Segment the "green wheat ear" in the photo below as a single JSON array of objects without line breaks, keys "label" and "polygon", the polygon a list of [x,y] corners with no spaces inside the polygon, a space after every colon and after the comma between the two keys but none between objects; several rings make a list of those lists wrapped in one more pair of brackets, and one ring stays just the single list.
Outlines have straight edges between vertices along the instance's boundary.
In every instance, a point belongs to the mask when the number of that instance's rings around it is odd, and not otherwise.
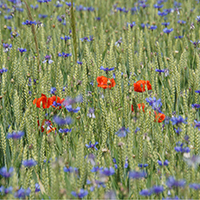
[{"label": "green wheat ear", "polygon": [[135,115],[136,118],[137,116],[137,112],[138,112],[137,108],[137,104],[135,98],[132,99],[132,104],[134,109]]}]

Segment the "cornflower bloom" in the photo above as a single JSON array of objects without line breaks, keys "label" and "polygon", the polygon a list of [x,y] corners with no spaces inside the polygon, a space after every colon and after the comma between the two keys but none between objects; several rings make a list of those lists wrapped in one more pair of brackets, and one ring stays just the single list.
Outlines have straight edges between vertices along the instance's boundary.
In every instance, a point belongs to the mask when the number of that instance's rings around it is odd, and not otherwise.
[{"label": "cornflower bloom", "polygon": [[163,32],[168,34],[172,32],[173,30],[173,28],[169,29],[165,28],[164,30],[163,28]]},{"label": "cornflower bloom", "polygon": [[190,151],[190,148],[188,147],[183,147],[184,143],[181,143],[181,145],[179,141],[176,145],[176,147],[174,148],[176,152],[187,153],[191,152]]},{"label": "cornflower bloom", "polygon": [[73,130],[71,129],[59,129],[60,134],[61,133],[65,133],[70,132]]},{"label": "cornflower bloom", "polygon": [[127,129],[124,127],[120,128],[115,134],[119,137],[126,137],[127,133],[130,132],[128,127]]},{"label": "cornflower bloom", "polygon": [[200,184],[194,183],[190,184],[189,183],[189,187],[196,190],[200,190]]},{"label": "cornflower bloom", "polygon": [[65,58],[73,55],[70,53],[64,53],[64,51],[61,55],[61,53],[58,53],[58,56],[61,57]]},{"label": "cornflower bloom", "polygon": [[68,111],[69,112],[77,113],[80,109],[80,107],[75,108],[77,109],[72,108],[72,105],[67,105],[69,106],[65,106],[65,107]]},{"label": "cornflower bloom", "polygon": [[171,117],[172,125],[178,125],[182,123],[187,124],[186,119],[187,121],[187,118],[185,119],[184,120],[182,116],[177,117],[179,118],[173,117],[172,118]]},{"label": "cornflower bloom", "polygon": [[93,172],[97,172],[103,169],[103,167],[96,166],[95,168],[95,166],[89,171]]},{"label": "cornflower bloom", "polygon": [[26,190],[22,188],[20,188],[16,193],[15,191],[14,197],[17,198],[23,198],[23,199],[27,196],[29,196],[31,192],[30,188],[26,189]]},{"label": "cornflower bloom", "polygon": [[9,15],[11,16],[6,16],[5,14],[4,19],[9,20],[13,18],[13,16]]},{"label": "cornflower bloom", "polygon": [[164,190],[163,186],[153,186],[150,191],[152,195],[154,192],[154,194],[158,194],[163,192]]},{"label": "cornflower bloom", "polygon": [[77,61],[77,65],[78,64],[82,65],[83,63],[81,61]]},{"label": "cornflower bloom", "polygon": [[162,5],[154,4],[154,8],[157,8],[158,10],[162,8],[164,5]]},{"label": "cornflower bloom", "polygon": [[130,25],[131,30],[136,24],[137,23],[133,22],[131,23],[127,23],[127,27]]},{"label": "cornflower bloom", "polygon": [[4,52],[8,52],[12,47],[12,44],[8,45],[10,44],[7,44],[3,43]]},{"label": "cornflower bloom", "polygon": [[42,62],[44,63],[48,62],[46,63],[50,64],[54,61],[52,60],[51,59],[51,55],[46,55],[45,58],[46,59]]},{"label": "cornflower bloom", "polygon": [[200,16],[196,16],[198,17],[196,19],[199,24],[200,22]]},{"label": "cornflower bloom", "polygon": [[14,38],[19,36],[19,34],[15,31],[14,31],[10,33],[11,37],[15,37]]},{"label": "cornflower bloom", "polygon": [[39,16],[38,14],[39,18],[43,18],[43,19],[49,16],[44,14],[39,14]]},{"label": "cornflower bloom", "polygon": [[74,191],[71,192],[71,194],[75,197],[77,197],[81,199],[82,198],[88,195],[88,191],[83,189],[82,190],[81,188],[79,193]]},{"label": "cornflower bloom", "polygon": [[174,127],[175,132],[179,135],[182,130],[178,127],[176,130]]},{"label": "cornflower bloom", "polygon": [[95,144],[92,144],[90,140],[89,145],[88,144],[84,145],[88,148],[91,148],[97,150],[98,150],[96,146],[98,143],[99,142],[95,142]]},{"label": "cornflower bloom", "polygon": [[95,118],[94,111],[96,110],[93,108],[89,108],[89,113],[86,115],[90,118]]},{"label": "cornflower bloom", "polygon": [[200,94],[200,90],[196,90],[195,92]]},{"label": "cornflower bloom", "polygon": [[184,180],[179,180],[179,181],[174,179],[174,177],[170,176],[172,177],[169,177],[166,183],[166,184],[170,189],[174,187],[184,187],[186,183],[186,181]]},{"label": "cornflower bloom", "polygon": [[26,167],[32,167],[38,164],[37,163],[34,159],[28,159],[30,160],[26,160],[22,161],[22,164]]},{"label": "cornflower bloom", "polygon": [[109,168],[105,168],[100,170],[100,175],[109,176],[113,175],[114,173],[115,175],[115,170],[111,167]]},{"label": "cornflower bloom", "polygon": [[65,172],[74,173],[72,172],[78,173],[78,168],[73,167],[75,168],[71,167],[67,168],[68,167],[63,167],[63,171]]},{"label": "cornflower bloom", "polygon": [[200,164],[200,156],[194,155],[192,157],[186,158],[184,156],[184,159],[187,163],[188,165],[194,167],[196,170],[197,166],[198,168]]},{"label": "cornflower bloom", "polygon": [[150,190],[146,189],[142,189],[144,190],[141,190],[139,194],[142,196],[150,196],[152,194]]},{"label": "cornflower bloom", "polygon": [[143,168],[144,167],[145,168],[149,165],[147,164],[138,164],[138,167]]},{"label": "cornflower bloom", "polygon": [[2,68],[1,70],[0,68],[0,74],[2,74],[8,71],[6,68]]},{"label": "cornflower bloom", "polygon": [[157,29],[157,26],[156,25],[152,25],[148,28],[153,31],[153,30]]},{"label": "cornflower bloom", "polygon": [[168,9],[163,9],[164,12],[168,13],[168,14],[172,12],[172,9],[170,8]]},{"label": "cornflower bloom", "polygon": [[22,25],[28,25],[29,26],[33,24],[36,25],[37,24],[36,21],[31,21],[27,20],[24,22],[22,22]]},{"label": "cornflower bloom", "polygon": [[187,21],[179,20],[178,19],[178,23],[181,24],[185,24],[186,22]]},{"label": "cornflower bloom", "polygon": [[200,108],[200,104],[192,104],[193,109],[194,108],[198,108],[196,109]]},{"label": "cornflower bloom", "polygon": [[65,42],[70,39],[72,38],[70,36],[66,36],[66,34],[64,37],[60,37],[61,40],[65,40]]},{"label": "cornflower bloom", "polygon": [[158,11],[158,15],[163,17],[164,16],[168,15],[168,13],[166,12],[162,12]]},{"label": "cornflower bloom", "polygon": [[83,43],[83,41],[87,41],[90,42],[91,40],[87,38],[89,37],[84,37],[79,39],[82,41]]},{"label": "cornflower bloom", "polygon": [[144,178],[145,178],[147,174],[143,171],[130,171],[129,174],[129,178],[137,179]]},{"label": "cornflower bloom", "polygon": [[[70,7],[71,7],[71,2],[66,2],[66,5]],[[75,6],[75,3],[73,3],[73,6]]]},{"label": "cornflower bloom", "polygon": [[163,166],[168,166],[169,162],[170,161],[166,160],[165,160],[162,165],[162,162],[163,161],[158,160],[158,164],[161,166],[165,165]]},{"label": "cornflower bloom", "polygon": [[61,126],[67,124],[69,125],[70,124],[73,122],[71,118],[69,117],[64,118],[64,119],[57,116],[53,116],[55,117],[53,119],[55,123]]},{"label": "cornflower bloom", "polygon": [[21,139],[24,135],[24,132],[20,131],[18,132],[8,133],[7,137],[5,138],[10,139],[11,138],[15,140]]},{"label": "cornflower bloom", "polygon": [[2,167],[0,170],[0,175],[4,177],[4,178],[8,178],[12,176],[13,168],[14,167],[9,168],[8,172],[6,167]]},{"label": "cornflower bloom", "polygon": [[180,39],[184,37],[185,36],[176,36],[174,38],[176,39]]},{"label": "cornflower bloom", "polygon": [[[200,41],[198,39],[197,43],[195,40],[194,43],[191,39],[190,41],[194,46],[194,48],[197,48],[198,44],[199,46]],[[196,91],[195,90],[195,92],[196,92]]]},{"label": "cornflower bloom", "polygon": [[21,54],[22,56],[23,52],[27,52],[27,50],[22,48],[18,48],[18,50]]},{"label": "cornflower bloom", "polygon": [[200,120],[198,123],[195,119],[194,122],[196,123],[194,128],[198,128],[199,131],[200,129]]},{"label": "cornflower bloom", "polygon": [[52,87],[50,91],[50,93],[55,95],[56,90],[57,91],[55,87]]},{"label": "cornflower bloom", "polygon": [[165,26],[165,27],[169,26],[170,23],[169,22],[165,22],[161,24]]},{"label": "cornflower bloom", "polygon": [[63,5],[58,3],[53,5],[56,7],[62,7]]},{"label": "cornflower bloom", "polygon": [[38,8],[38,3],[36,6],[30,5],[31,8],[35,10]]},{"label": "cornflower bloom", "polygon": [[122,42],[122,38],[120,38],[116,43],[115,41],[115,46],[119,47],[120,46]]},{"label": "cornflower bloom", "polygon": [[114,70],[114,67],[110,68],[105,68],[102,66],[101,65],[100,69],[105,71],[106,72]]},{"label": "cornflower bloom", "polygon": [[5,194],[5,195],[10,193],[11,194],[13,190],[13,187],[11,186],[7,188],[3,188],[5,187],[3,186],[0,187],[0,192],[1,194]]},{"label": "cornflower bloom", "polygon": [[40,186],[37,182],[35,185],[35,193],[39,192],[40,190]]}]

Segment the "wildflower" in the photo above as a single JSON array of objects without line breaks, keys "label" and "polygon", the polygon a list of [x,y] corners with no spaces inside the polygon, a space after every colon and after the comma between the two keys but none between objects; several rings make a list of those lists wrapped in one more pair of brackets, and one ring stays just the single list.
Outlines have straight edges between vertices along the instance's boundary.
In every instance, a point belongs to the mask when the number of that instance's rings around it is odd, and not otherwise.
[{"label": "wildflower", "polygon": [[109,168],[105,168],[100,170],[100,174],[102,175],[109,176],[113,175],[115,172],[115,170],[111,167]]},{"label": "wildflower", "polygon": [[75,168],[71,167],[67,168],[68,167],[64,167],[63,170],[65,172],[74,173],[72,172],[78,173],[78,168],[73,167]]},{"label": "wildflower", "polygon": [[158,115],[156,111],[154,111],[155,117],[154,123],[155,122],[156,122],[160,123],[164,121],[165,117],[166,116],[162,113],[158,113]]},{"label": "wildflower", "polygon": [[143,168],[144,167],[145,168],[149,165],[147,164],[138,164],[138,167]]},{"label": "wildflower", "polygon": [[7,188],[3,188],[5,187],[3,186],[0,187],[0,192],[1,194],[5,194],[5,195],[10,193],[11,194],[13,190],[13,187],[11,186]]},{"label": "wildflower", "polygon": [[164,6],[163,5],[154,4],[154,8],[160,9]]},{"label": "wildflower", "polygon": [[180,39],[184,37],[185,36],[176,36],[174,38],[176,39]]},{"label": "wildflower", "polygon": [[89,171],[94,172],[96,172],[103,169],[103,167],[96,166],[95,168],[95,166]]},{"label": "wildflower", "polygon": [[68,124],[68,125],[72,123],[72,119],[69,117],[67,117],[64,119],[57,116],[53,116],[55,117],[53,119],[55,123],[61,126],[67,124]]},{"label": "wildflower", "polygon": [[90,118],[95,118],[94,111],[96,110],[93,108],[89,108],[89,113],[86,115]]},{"label": "wildflower", "polygon": [[73,99],[74,98],[68,97],[67,97],[63,103],[63,106],[68,106],[76,103],[80,103],[83,102],[83,98],[82,95],[78,95],[77,97]]},{"label": "wildflower", "polygon": [[127,159],[126,157],[125,162],[124,168],[128,168],[128,157]]},{"label": "wildflower", "polygon": [[22,22],[22,25],[28,25],[29,26],[34,24],[35,26],[37,24],[36,21],[31,21],[27,20],[24,22]]},{"label": "wildflower", "polygon": [[13,18],[13,16],[9,15],[11,16],[6,16],[5,14],[4,18],[5,20],[9,20]]},{"label": "wildflower", "polygon": [[19,34],[15,31],[11,32],[10,35],[14,37],[14,38],[19,36]]},{"label": "wildflower", "polygon": [[15,191],[14,197],[17,198],[23,198],[23,199],[27,196],[29,196],[31,192],[30,188],[29,188],[26,190],[22,188],[20,188],[16,193]]},{"label": "wildflower", "polygon": [[99,17],[95,17],[96,20],[100,21],[102,19]]},{"label": "wildflower", "polygon": [[130,24],[130,28],[132,29],[134,25],[135,27],[136,23],[134,22],[131,23],[127,23],[127,28]]},{"label": "wildflower", "polygon": [[57,91],[55,87],[52,87],[50,91],[51,94],[55,94],[56,90]]},{"label": "wildflower", "polygon": [[127,133],[130,132],[129,128],[125,129],[127,128],[123,127],[119,129],[115,134],[119,137],[126,137]]},{"label": "wildflower", "polygon": [[[145,112],[144,107],[145,109],[145,104],[143,103],[139,104],[141,103],[137,104],[137,105],[140,111],[141,107],[142,107],[143,112]],[[134,108],[132,104],[131,106],[132,112],[134,112]]]},{"label": "wildflower", "polygon": [[98,143],[99,142],[95,142],[95,144],[91,144],[91,141],[90,141],[88,146],[88,144],[84,145],[88,148],[91,148],[97,150],[98,150],[96,146]]},{"label": "wildflower", "polygon": [[164,30],[163,28],[163,32],[168,34],[172,32],[173,30],[173,28],[169,29],[165,28]]},{"label": "wildflower", "polygon": [[33,104],[36,104],[37,107],[40,108],[40,104],[42,101],[43,107],[44,109],[49,108],[51,105],[47,97],[45,96],[47,95],[42,94],[40,98],[37,99],[36,97],[33,101]]},{"label": "wildflower", "polygon": [[8,171],[7,172],[7,168],[6,167],[2,167],[0,170],[0,175],[5,178],[8,178],[12,176],[13,168],[14,167],[10,167]]},{"label": "wildflower", "polygon": [[169,22],[165,22],[161,24],[165,26],[165,27],[169,26],[170,23]]},{"label": "wildflower", "polygon": [[0,74],[4,74],[2,73],[9,71],[5,68],[1,68],[3,69],[0,69]]},{"label": "wildflower", "polygon": [[138,92],[142,92],[146,91],[145,85],[147,85],[147,89],[149,90],[153,90],[152,89],[150,82],[147,80],[148,81],[142,80],[140,80],[135,83],[134,84],[134,91]]},{"label": "wildflower", "polygon": [[58,53],[58,56],[61,57],[65,58],[73,55],[70,53],[64,53],[64,51],[61,55],[61,53]]},{"label": "wildflower", "polygon": [[82,65],[83,63],[79,61],[77,61],[77,65],[78,64]]},{"label": "wildflower", "polygon": [[192,104],[193,109],[194,108],[198,108],[196,109],[200,108],[200,104]]},{"label": "wildflower", "polygon": [[27,52],[27,50],[22,48],[18,48],[18,51],[22,54],[24,53],[22,52]]},{"label": "wildflower", "polygon": [[72,108],[72,105],[67,105],[69,106],[65,106],[65,107],[68,111],[69,112],[77,113],[80,109],[80,107],[75,108],[77,109]]},{"label": "wildflower", "polygon": [[43,63],[48,62],[46,63],[50,64],[54,61],[52,60],[51,59],[51,55],[46,55],[45,57],[45,61],[44,59]]},{"label": "wildflower", "polygon": [[158,194],[163,192],[164,190],[163,186],[153,186],[151,190],[150,189],[151,193]]},{"label": "wildflower", "polygon": [[187,21],[179,20],[178,19],[178,23],[181,24],[185,24],[186,22]]},{"label": "wildflower", "polygon": [[162,163],[162,161],[158,160],[158,164],[161,166],[165,165],[163,166],[168,166],[169,162],[168,160],[165,160],[163,164]]},{"label": "wildflower", "polygon": [[97,87],[102,87],[104,89],[109,88],[110,89],[116,85],[114,84],[116,84],[114,79],[113,78],[111,79],[108,78],[103,76],[99,76],[98,78],[97,76],[97,83],[98,83]]},{"label": "wildflower", "polygon": [[174,127],[175,132],[179,135],[182,130],[178,127],[176,130]]},{"label": "wildflower", "polygon": [[146,173],[143,171],[130,171],[129,174],[129,178],[137,179],[144,178],[146,177]]},{"label": "wildflower", "polygon": [[200,184],[194,183],[190,184],[189,183],[189,187],[196,190],[200,190]]},{"label": "wildflower", "polygon": [[175,177],[169,177],[166,183],[166,184],[169,188],[178,187],[184,187],[186,183],[186,181],[184,180],[180,180],[178,181],[173,178]]},{"label": "wildflower", "polygon": [[40,186],[37,182],[35,185],[35,193],[39,192],[40,190]]},{"label": "wildflower", "polygon": [[196,168],[200,165],[200,156],[194,155],[193,156],[188,158],[184,158],[184,159],[187,163],[188,165],[193,167]]},{"label": "wildflower", "polygon": [[73,130],[71,129],[59,129],[60,134],[61,133],[65,133],[70,132]]},{"label": "wildflower", "polygon": [[64,37],[60,37],[61,40],[65,40],[65,42],[70,39],[71,39],[70,36],[66,36],[66,34]]},{"label": "wildflower", "polygon": [[75,197],[77,197],[81,199],[82,198],[88,195],[88,191],[83,189],[80,189],[80,192],[78,193],[74,191],[71,192],[71,194]]},{"label": "wildflower", "polygon": [[197,129],[200,130],[200,122],[198,122],[195,120],[193,121],[197,124],[195,124],[195,128],[199,128]]},{"label": "wildflower", "polygon": [[53,5],[56,7],[62,7],[63,5],[58,3]]},{"label": "wildflower", "polygon": [[105,68],[102,66],[101,65],[100,69],[106,71],[106,72],[114,70],[114,66],[113,68]]},{"label": "wildflower", "polygon": [[153,31],[153,30],[157,29],[157,26],[156,25],[152,25],[148,28]]},{"label": "wildflower", "polygon": [[168,14],[169,13],[165,12],[158,11],[158,15],[162,17],[168,15]]},{"label": "wildflower", "polygon": [[34,159],[28,159],[30,160],[26,160],[22,161],[22,164],[26,167],[32,167],[38,164],[37,163]]},{"label": "wildflower", "polygon": [[198,17],[196,19],[199,24],[200,21],[200,16],[196,16]]},{"label": "wildflower", "polygon": [[119,39],[119,40],[115,42],[115,46],[119,47],[122,43],[122,38]]},{"label": "wildflower", "polygon": [[[200,42],[198,39],[197,43],[195,40],[194,43],[191,39],[190,41],[194,46],[194,48],[198,48],[197,47]],[[195,90],[195,92],[196,92],[196,91]]]},{"label": "wildflower", "polygon": [[9,132],[6,138],[9,139],[11,138],[15,140],[20,139],[24,136],[24,132],[20,131],[16,132],[10,133]]},{"label": "wildflower", "polygon": [[188,147],[183,147],[184,143],[179,144],[181,143],[179,141],[176,145],[175,149],[174,147],[175,151],[183,153],[189,153],[190,152],[190,148]]},{"label": "wildflower", "polygon": [[79,40],[83,41],[81,42],[86,41],[90,42],[90,38],[89,40],[88,37],[84,37]]},{"label": "wildflower", "polygon": [[142,196],[150,196],[151,194],[150,190],[146,189],[143,189],[142,192],[141,190],[139,194]]},{"label": "wildflower", "polygon": [[[46,128],[46,134],[50,134],[49,133],[56,130],[56,128],[52,127],[52,124],[50,120],[43,119],[45,120],[42,121],[41,128],[41,132],[44,132]],[[40,126],[39,121],[38,119],[38,126]]]},{"label": "wildflower", "polygon": [[39,16],[38,14],[39,18],[43,18],[43,19],[49,16],[44,14],[39,14]]},{"label": "wildflower", "polygon": [[180,125],[178,124],[183,123],[187,124],[187,121],[186,123],[187,118],[184,120],[182,116],[177,117],[179,118],[173,117],[171,118],[172,124],[173,125]]},{"label": "wildflower", "polygon": [[35,10],[39,7],[38,4],[36,6],[30,5],[31,8]]},{"label": "wildflower", "polygon": [[3,43],[4,52],[8,52],[12,47],[12,44],[8,45],[10,44],[7,44]]}]

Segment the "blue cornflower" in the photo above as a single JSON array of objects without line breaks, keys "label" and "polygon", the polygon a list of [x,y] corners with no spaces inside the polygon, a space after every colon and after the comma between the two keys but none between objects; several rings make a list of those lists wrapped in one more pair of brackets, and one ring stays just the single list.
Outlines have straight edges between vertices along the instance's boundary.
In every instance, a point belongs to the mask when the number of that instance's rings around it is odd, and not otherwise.
[{"label": "blue cornflower", "polygon": [[56,7],[62,7],[63,5],[58,3],[53,5]]},{"label": "blue cornflower", "polygon": [[80,192],[78,193],[74,191],[71,192],[71,194],[75,197],[82,198],[88,195],[88,191],[83,189],[80,189]]},{"label": "blue cornflower", "polygon": [[161,17],[168,15],[168,14],[169,13],[165,12],[158,11],[158,15],[163,16]]},{"label": "blue cornflower", "polygon": [[0,68],[0,74],[4,73],[8,71],[6,68],[2,68],[1,70]]},{"label": "blue cornflower", "polygon": [[114,70],[114,67],[110,68],[105,68],[102,66],[101,65],[100,69],[106,71],[106,72]]},{"label": "blue cornflower", "polygon": [[64,53],[64,51],[61,55],[61,53],[58,53],[58,56],[61,57],[65,58],[73,55],[70,53]]},{"label": "blue cornflower", "polygon": [[100,173],[101,175],[110,176],[114,174],[115,174],[115,170],[111,167],[109,168],[105,168],[100,170]]},{"label": "blue cornflower", "polygon": [[12,193],[13,189],[13,187],[11,186],[7,188],[3,188],[5,187],[3,186],[0,187],[0,192],[1,194],[5,194],[5,195],[9,193]]},{"label": "blue cornflower", "polygon": [[157,194],[162,193],[164,190],[163,186],[153,186],[150,191],[151,195],[152,193]]},{"label": "blue cornflower", "polygon": [[124,12],[126,10],[124,6],[124,8],[119,7],[118,6],[116,10],[122,12]]},{"label": "blue cornflower", "polygon": [[76,6],[76,10],[79,11],[84,11],[88,8],[81,6],[83,5],[78,5],[80,6]]},{"label": "blue cornflower", "polygon": [[82,65],[83,63],[81,61],[77,61],[77,65],[78,64]]},{"label": "blue cornflower", "polygon": [[166,184],[170,189],[174,187],[184,187],[186,185],[186,181],[184,180],[180,180],[178,181],[173,178],[175,177],[170,176],[172,177],[169,177],[166,183]]},{"label": "blue cornflower", "polygon": [[165,26],[165,27],[169,26],[170,23],[169,22],[165,22],[161,24]]},{"label": "blue cornflower", "polygon": [[77,109],[72,108],[72,105],[68,105],[64,107],[69,111],[67,112],[70,112],[77,113],[80,109],[80,107],[75,108]]},{"label": "blue cornflower", "polygon": [[200,90],[196,90],[195,92],[200,94]]},{"label": "blue cornflower", "polygon": [[62,22],[63,20],[61,17],[57,16],[57,18],[58,22]]},{"label": "blue cornflower", "polygon": [[174,127],[175,132],[179,135],[182,130],[178,127],[176,130]]},{"label": "blue cornflower", "polygon": [[184,143],[179,144],[181,143],[179,141],[176,145],[175,149],[174,147],[175,151],[183,153],[189,153],[190,152],[190,148],[188,147],[183,147]]},{"label": "blue cornflower", "polygon": [[192,104],[192,107],[195,108],[200,108],[200,104]]},{"label": "blue cornflower", "polygon": [[[197,43],[195,40],[194,43],[191,39],[190,41],[194,46],[194,48],[196,48],[200,42],[198,39]],[[196,91],[195,90],[195,92],[196,92]]]},{"label": "blue cornflower", "polygon": [[89,108],[89,113],[86,115],[90,118],[95,118],[94,111],[96,110],[93,108]]},{"label": "blue cornflower", "polygon": [[176,39],[180,39],[184,37],[185,36],[176,36],[174,38]]},{"label": "blue cornflower", "polygon": [[48,62],[46,63],[50,64],[54,61],[52,60],[51,59],[51,55],[46,55],[45,57],[45,61],[44,59],[43,63]]},{"label": "blue cornflower", "polygon": [[40,186],[37,182],[35,185],[35,193],[39,192],[40,190]]},{"label": "blue cornflower", "polygon": [[149,5],[144,3],[140,3],[139,6],[143,8],[145,8],[149,6]]},{"label": "blue cornflower", "polygon": [[165,160],[163,164],[162,163],[162,161],[158,160],[158,164],[161,166],[165,165],[163,166],[168,166],[169,162],[168,160]]},{"label": "blue cornflower", "polygon": [[179,118],[173,117],[171,118],[172,124],[173,125],[180,125],[178,124],[183,123],[187,124],[186,119],[187,121],[187,118],[185,119],[184,120],[182,116],[177,117]]},{"label": "blue cornflower", "polygon": [[90,42],[90,38],[89,40],[88,37],[84,37],[79,40],[83,41],[81,42],[86,41]]},{"label": "blue cornflower", "polygon": [[66,34],[64,37],[60,37],[61,40],[65,40],[65,42],[70,39],[71,39],[70,36],[66,36]]},{"label": "blue cornflower", "polygon": [[20,139],[24,136],[24,132],[20,131],[17,132],[9,133],[8,133],[6,138],[9,139],[11,138],[15,140]]},{"label": "blue cornflower", "polygon": [[27,50],[22,48],[18,48],[18,51],[22,54],[24,53],[22,52],[27,52]]},{"label": "blue cornflower", "polygon": [[119,137],[126,137],[127,133],[130,132],[128,127],[127,129],[124,127],[120,128],[115,134]]},{"label": "blue cornflower", "polygon": [[23,12],[24,10],[25,9],[16,7],[16,11]]},{"label": "blue cornflower", "polygon": [[164,30],[163,28],[163,32],[168,34],[172,32],[174,29],[173,28],[169,29],[165,28]]},{"label": "blue cornflower", "polygon": [[156,25],[152,25],[148,28],[153,31],[153,30],[157,29],[157,26]]},{"label": "blue cornflower", "polygon": [[147,164],[138,164],[138,167],[143,168],[144,167],[145,168],[149,165]]},{"label": "blue cornflower", "polygon": [[179,20],[178,19],[178,23],[181,24],[185,24],[186,22],[187,21]]},{"label": "blue cornflower", "polygon": [[38,3],[36,6],[30,5],[31,8],[35,10],[38,8]]},{"label": "blue cornflower", "polygon": [[12,44],[8,45],[10,44],[3,43],[4,52],[8,52],[12,47]]},{"label": "blue cornflower", "polygon": [[135,131],[136,134],[138,131],[140,131],[140,128],[138,126]]},{"label": "blue cornflower", "polygon": [[200,190],[200,184],[194,183],[190,184],[189,183],[189,187],[196,190]]},{"label": "blue cornflower", "polygon": [[122,42],[122,38],[119,39],[119,40],[115,42],[115,46],[119,47],[120,46]]},{"label": "blue cornflower", "polygon": [[28,159],[30,160],[26,160],[22,161],[22,164],[26,167],[32,167],[38,164],[37,163],[34,159]]},{"label": "blue cornflower", "polygon": [[55,87],[52,87],[50,91],[51,94],[55,95],[56,90],[57,91]]},{"label": "blue cornflower", "polygon": [[12,176],[13,168],[14,167],[10,167],[8,171],[7,172],[7,168],[6,167],[2,167],[0,170],[0,175],[4,177],[4,178],[8,178]]},{"label": "blue cornflower", "polygon": [[165,71],[160,69],[156,69],[155,71],[160,73],[159,74],[160,76],[162,72],[166,72]]},{"label": "blue cornflower", "polygon": [[33,24],[36,25],[37,24],[36,21],[31,21],[27,20],[24,22],[22,22],[22,25],[29,25],[29,26]]},{"label": "blue cornflower", "polygon": [[129,174],[129,178],[137,179],[144,178],[146,177],[146,173],[143,171],[130,171]]},{"label": "blue cornflower", "polygon": [[150,98],[146,98],[146,101],[150,104],[148,105],[152,106],[152,109],[159,112],[159,113],[163,113],[161,111],[161,108],[162,104],[161,99],[156,100],[156,99],[154,96],[152,100],[151,96]]},{"label": "blue cornflower", "polygon": [[[70,7],[71,7],[71,2],[66,2],[66,5]],[[75,3],[73,3],[73,6],[75,6]]]},{"label": "blue cornflower", "polygon": [[88,148],[91,148],[97,150],[98,150],[96,146],[98,143],[99,142],[95,142],[95,144],[92,144],[90,140],[89,145],[88,144],[84,145]]},{"label": "blue cornflower", "polygon": [[170,8],[168,9],[163,9],[164,12],[168,13],[168,14],[172,12],[172,9]]},{"label": "blue cornflower", "polygon": [[89,171],[94,172],[98,172],[99,170],[103,170],[103,167],[96,166],[95,168],[95,166]]},{"label": "blue cornflower", "polygon": [[96,20],[100,21],[102,19],[99,17],[95,17]]},{"label": "blue cornflower", "polygon": [[154,8],[160,9],[165,5],[162,5],[154,4]]},{"label": "blue cornflower", "polygon": [[181,199],[177,196],[173,197],[175,198],[169,197],[161,199],[163,200],[179,200]]},{"label": "blue cornflower", "polygon": [[13,32],[11,32],[10,35],[14,37],[14,38],[19,36],[19,34],[15,31]]},{"label": "blue cornflower", "polygon": [[20,188],[16,193],[15,191],[14,197],[17,198],[23,198],[23,199],[27,196],[29,196],[31,192],[30,188],[29,188],[26,190],[22,188]]},{"label": "blue cornflower", "polygon": [[196,19],[199,24],[200,21],[200,16],[196,16],[198,17]]},{"label": "blue cornflower", "polygon": [[200,129],[200,122],[198,122],[195,120],[193,121],[196,123],[194,128],[198,128],[199,131]]},{"label": "blue cornflower", "polygon": [[128,157],[127,159],[126,157],[125,162],[124,168],[128,168]]},{"label": "blue cornflower", "polygon": [[11,16],[6,16],[5,14],[4,19],[9,20],[13,18],[13,16],[9,15]]},{"label": "blue cornflower", "polygon": [[68,125],[72,123],[72,119],[69,117],[67,117],[64,119],[57,116],[53,116],[55,117],[53,119],[55,123],[61,126],[67,124],[68,124]]},{"label": "blue cornflower", "polygon": [[65,172],[74,173],[72,172],[78,173],[78,168],[73,167],[75,168],[71,167],[67,168],[68,167],[63,167],[63,171]]},{"label": "blue cornflower", "polygon": [[142,196],[150,196],[152,194],[150,190],[146,189],[143,189],[142,192],[141,190],[139,194]]},{"label": "blue cornflower", "polygon": [[38,14],[39,18],[43,18],[43,19],[49,16],[44,14],[39,14],[39,16]]},{"label": "blue cornflower", "polygon": [[127,23],[127,28],[129,24],[130,26],[131,30],[132,29],[134,25],[135,27],[136,23],[134,22],[130,23]]},{"label": "blue cornflower", "polygon": [[71,129],[59,129],[60,134],[61,133],[65,133],[70,132],[73,130]]}]

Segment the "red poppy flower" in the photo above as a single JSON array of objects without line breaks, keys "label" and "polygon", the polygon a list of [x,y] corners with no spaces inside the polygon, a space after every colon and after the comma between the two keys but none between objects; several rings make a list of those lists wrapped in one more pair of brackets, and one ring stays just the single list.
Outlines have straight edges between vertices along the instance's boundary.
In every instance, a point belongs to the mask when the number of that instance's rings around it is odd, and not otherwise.
[{"label": "red poppy flower", "polygon": [[[56,130],[56,129],[54,126],[53,128],[50,120],[48,120],[44,119],[41,126],[41,132],[44,132],[46,128],[46,134],[49,134],[51,132]],[[39,121],[38,119],[37,123],[38,121],[38,126],[40,126]]]},{"label": "red poppy flower", "polygon": [[156,122],[160,123],[164,121],[165,117],[165,115],[161,113],[156,114],[158,113],[155,111],[154,110],[155,118],[154,122]]},{"label": "red poppy flower", "polygon": [[[137,104],[140,111],[141,105],[142,107],[143,112],[145,112],[144,107],[145,109],[145,104],[143,103],[141,104]],[[132,104],[131,107],[133,113],[134,111],[134,109]]]},{"label": "red poppy flower", "polygon": [[134,91],[139,92],[144,92],[145,90],[145,85],[147,85],[147,89],[149,90],[153,90],[152,89],[150,82],[147,80],[148,81],[142,80],[140,80],[135,83],[134,84]]},{"label": "red poppy flower", "polygon": [[109,88],[110,89],[116,85],[115,80],[113,78],[111,79],[108,78],[103,76],[99,76],[98,78],[97,76],[97,80],[96,78],[98,85],[98,87],[100,87],[104,89]]},{"label": "red poppy flower", "polygon": [[[61,98],[56,96],[53,96],[49,98],[48,101],[50,105],[51,105],[53,106],[52,107],[56,108],[55,107],[54,105],[52,105],[53,103],[55,100],[58,105],[58,103],[61,104],[63,103],[65,99],[60,100],[62,99]],[[63,107],[59,106],[59,110],[60,109]]]},{"label": "red poppy flower", "polygon": [[33,101],[33,104],[36,104],[37,107],[40,108],[40,104],[42,101],[43,108],[46,109],[44,108],[49,108],[50,107],[48,99],[46,96],[47,95],[42,94],[40,98],[37,99],[36,97]]}]

